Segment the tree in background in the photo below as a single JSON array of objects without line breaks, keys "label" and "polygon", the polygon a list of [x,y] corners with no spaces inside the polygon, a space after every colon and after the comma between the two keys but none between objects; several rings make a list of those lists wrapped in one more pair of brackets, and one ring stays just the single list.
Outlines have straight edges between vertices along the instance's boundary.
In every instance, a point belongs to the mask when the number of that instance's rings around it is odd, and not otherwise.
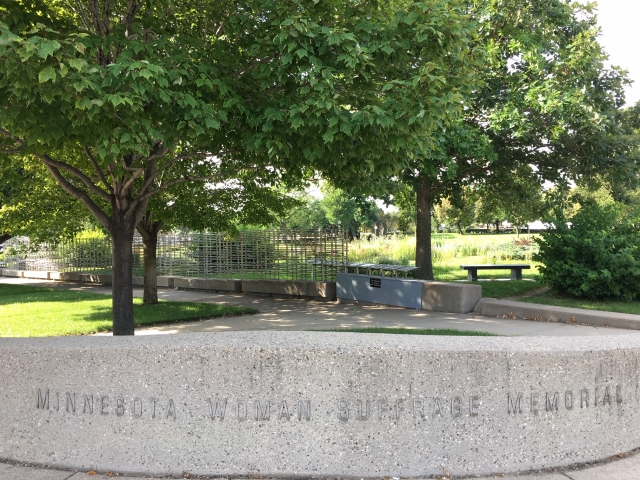
[{"label": "tree in background", "polygon": [[377,206],[374,201],[363,197],[356,197],[350,196],[340,189],[332,187],[329,183],[324,183],[320,189],[323,195],[320,199],[310,196],[299,196],[301,203],[292,208],[288,214],[281,222],[289,228],[300,228],[305,229],[334,226],[340,226],[345,229],[351,239],[358,237],[361,226],[372,227],[379,219]]},{"label": "tree in background", "polygon": [[476,205],[473,198],[473,192],[469,189],[465,189],[464,194],[460,197],[452,199],[444,198],[434,208],[434,216],[437,224],[445,224],[450,228],[454,226],[459,234],[464,234],[464,230],[476,222]]},{"label": "tree in background", "polygon": [[[504,195],[514,188],[514,175],[524,174],[530,165],[539,185],[545,182],[562,183],[607,171],[608,181],[622,185],[636,180],[637,163],[628,140],[630,129],[619,109],[624,103],[622,86],[628,81],[620,71],[604,69],[603,62],[606,57],[597,41],[598,28],[591,7],[558,0],[489,0],[478,4],[472,15],[483,19],[479,29],[479,45],[483,45],[482,82],[474,92],[464,99],[464,117],[456,124],[446,128],[428,154],[414,158],[399,180],[415,189],[417,206],[416,253],[416,278],[433,279],[431,247],[431,214],[433,206],[441,198],[459,198],[466,186],[481,190],[486,185]],[[483,208],[487,210],[492,200],[488,193],[484,198]],[[500,217],[492,206],[494,220]]]},{"label": "tree in background", "polygon": [[421,149],[426,140],[459,108],[460,92],[471,88],[473,74],[467,67],[471,28],[459,0],[391,3],[326,1],[302,4],[265,0],[238,2],[200,2],[81,0],[63,8],[53,0],[37,0],[28,4],[8,0],[0,9],[0,154],[40,163],[69,196],[77,198],[111,237],[113,248],[113,335],[133,335],[132,262],[131,249],[134,231],[144,218],[151,199],[180,184],[196,182],[224,183],[248,172],[269,171],[294,178],[313,170],[353,180],[362,167],[389,175],[406,162],[407,153]]},{"label": "tree in background", "polygon": [[0,244],[14,236],[28,236],[33,246],[45,242],[55,242],[67,238],[72,238],[81,231],[96,226],[92,221],[93,217],[86,211],[78,200],[70,196],[65,195],[62,189],[51,177],[40,164],[15,164],[10,168],[0,169],[0,233]]},{"label": "tree in background", "polygon": [[515,228],[518,239],[521,227],[531,222],[543,219],[549,208],[543,194],[543,190],[539,180],[532,170],[530,166],[526,165],[520,167],[519,171],[512,173],[508,188],[504,183],[499,182],[482,184],[480,189],[476,191],[477,201],[477,222],[495,225],[497,234],[499,231],[499,226],[503,221],[507,221]]}]

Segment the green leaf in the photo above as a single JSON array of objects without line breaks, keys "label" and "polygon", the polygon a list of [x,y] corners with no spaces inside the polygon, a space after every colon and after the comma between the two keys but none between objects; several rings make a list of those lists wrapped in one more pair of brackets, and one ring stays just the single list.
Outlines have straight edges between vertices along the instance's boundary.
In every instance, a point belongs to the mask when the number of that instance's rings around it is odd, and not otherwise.
[{"label": "green leaf", "polygon": [[40,45],[38,50],[38,54],[41,58],[45,59],[52,55],[54,51],[59,49],[61,47],[60,43],[54,40],[44,40]]},{"label": "green leaf", "polygon": [[219,129],[220,125],[220,123],[217,119],[213,118],[207,118],[205,121],[206,126],[209,128],[216,129],[216,130]]},{"label": "green leaf", "polygon": [[53,82],[55,82],[57,76],[55,71],[52,67],[48,67],[40,71],[38,78],[39,78],[39,83],[44,83],[50,80]]}]

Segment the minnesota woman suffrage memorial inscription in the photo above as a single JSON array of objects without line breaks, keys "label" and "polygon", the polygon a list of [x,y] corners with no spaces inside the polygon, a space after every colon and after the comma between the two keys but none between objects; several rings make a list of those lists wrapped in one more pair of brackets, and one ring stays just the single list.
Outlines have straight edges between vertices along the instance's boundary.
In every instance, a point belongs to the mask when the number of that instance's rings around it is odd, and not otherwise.
[{"label": "minnesota woman suffrage memorial inscription", "polygon": [[[471,395],[466,403],[459,395],[449,399],[442,397],[397,399],[391,403],[386,399],[350,401],[343,397],[335,401],[338,420],[344,422],[355,420],[365,421],[372,419],[372,408],[375,412],[374,418],[381,420],[385,418],[400,419],[401,414],[408,413],[415,419],[423,419],[448,416],[456,418],[464,415],[477,418],[481,403],[479,396]],[[180,401],[176,402],[172,397],[163,401],[158,398],[152,397],[145,400],[140,397],[125,398],[121,396],[111,398],[107,395],[80,394],[65,391],[62,396],[63,412],[74,414],[93,414],[96,405],[96,414],[123,416],[127,413],[133,417],[161,418],[178,420],[178,409],[190,410],[188,404]],[[205,399],[210,419],[246,421],[249,417],[259,422],[274,419],[288,421],[297,416],[298,420],[311,421],[311,401],[299,399],[292,401],[283,400],[274,402],[267,400],[248,402],[243,399],[236,400],[231,411],[227,409],[229,398],[216,396]],[[528,409],[522,392],[507,394],[506,412],[516,414],[528,411],[537,416],[542,408],[548,412],[558,412],[563,408],[571,411],[574,407],[574,390],[565,390],[562,395],[560,391],[540,393],[532,391],[528,397]],[[611,386],[596,387],[592,390],[585,388],[578,390],[579,409],[588,408],[591,402],[592,407],[623,404],[622,386],[616,383],[614,391]],[[49,389],[37,389],[36,409],[61,411],[61,393],[57,391],[51,394]]]},{"label": "minnesota woman suffrage memorial inscription", "polygon": [[103,338],[0,339],[0,459],[84,470],[106,470],[143,476],[189,475],[232,476],[281,476],[426,477],[447,471],[452,475],[506,473],[599,460],[640,447],[640,334],[611,337],[533,338],[424,337],[320,332],[231,332],[227,333]]}]

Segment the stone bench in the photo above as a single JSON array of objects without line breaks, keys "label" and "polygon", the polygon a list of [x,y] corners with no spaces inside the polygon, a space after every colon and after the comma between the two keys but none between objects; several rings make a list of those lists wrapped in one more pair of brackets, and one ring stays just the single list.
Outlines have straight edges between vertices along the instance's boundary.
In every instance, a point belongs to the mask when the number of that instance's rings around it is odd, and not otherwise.
[{"label": "stone bench", "polygon": [[478,281],[478,270],[511,270],[511,280],[522,280],[522,270],[532,268],[527,264],[506,264],[504,265],[461,265],[461,269],[468,270],[468,281]]}]

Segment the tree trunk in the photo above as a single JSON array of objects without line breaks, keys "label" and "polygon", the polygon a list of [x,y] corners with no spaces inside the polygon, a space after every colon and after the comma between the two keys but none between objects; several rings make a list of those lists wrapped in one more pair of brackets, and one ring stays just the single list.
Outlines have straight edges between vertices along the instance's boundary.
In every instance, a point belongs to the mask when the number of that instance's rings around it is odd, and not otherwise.
[{"label": "tree trunk", "polygon": [[500,232],[499,227],[499,221],[497,221],[495,222],[495,226],[496,228],[495,233],[499,233]]},{"label": "tree trunk", "polygon": [[118,222],[115,213],[112,221],[117,224],[110,229],[112,243],[113,269],[112,280],[113,335],[134,335],[134,328],[132,280],[132,250],[134,225],[126,225],[128,219],[123,217],[122,222]]},{"label": "tree trunk", "polygon": [[516,232],[516,239],[519,240],[520,228],[521,227],[515,226]]},{"label": "tree trunk", "polygon": [[144,286],[143,303],[146,305],[158,304],[157,287],[157,264],[156,260],[157,250],[157,240],[158,234],[163,224],[163,221],[153,221],[153,212],[147,211],[138,225],[137,229],[143,239],[144,263]]},{"label": "tree trunk", "polygon": [[425,180],[422,180],[420,188],[417,193],[416,243],[416,265],[418,268],[414,273],[414,278],[421,279],[430,280],[434,279],[431,242],[431,205],[432,201],[431,194]]},{"label": "tree trunk", "polygon": [[157,287],[157,272],[156,263],[157,241],[158,232],[154,229],[150,234],[150,239],[143,239],[144,261],[144,287],[143,302],[145,305],[156,304],[158,303]]},{"label": "tree trunk", "polygon": [[462,235],[463,233],[463,231],[462,231],[460,222],[456,222],[456,226],[459,234]]}]

